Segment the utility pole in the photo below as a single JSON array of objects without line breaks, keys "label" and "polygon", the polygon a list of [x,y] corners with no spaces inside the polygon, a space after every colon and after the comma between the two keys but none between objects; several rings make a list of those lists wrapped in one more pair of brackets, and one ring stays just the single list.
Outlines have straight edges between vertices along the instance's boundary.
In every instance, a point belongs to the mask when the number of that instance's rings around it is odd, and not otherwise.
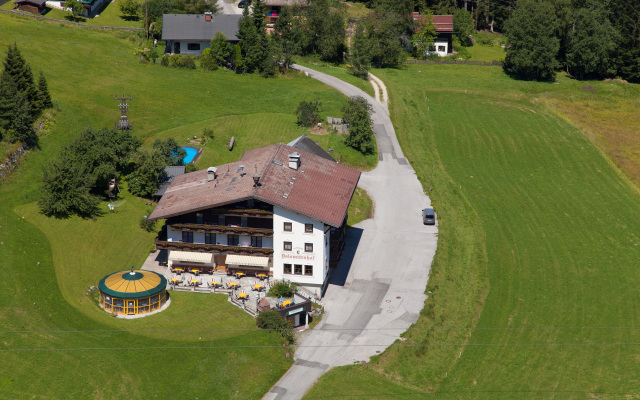
[{"label": "utility pole", "polygon": [[476,8],[475,25],[475,30],[477,33],[478,27],[478,19],[479,5],[479,1],[481,0],[477,0],[476,4]]},{"label": "utility pole", "polygon": [[120,100],[121,102],[119,106],[121,116],[119,121],[115,123],[115,128],[122,131],[129,130],[133,129],[133,123],[129,121],[127,116],[128,108],[127,100],[132,100],[132,96],[126,97],[125,96],[119,97],[116,94],[115,100]]},{"label": "utility pole", "polygon": [[[147,41],[149,38],[149,30],[148,17],[148,13],[147,0],[145,0],[145,19],[146,37]],[[476,19],[476,26],[477,24],[477,17]]]}]

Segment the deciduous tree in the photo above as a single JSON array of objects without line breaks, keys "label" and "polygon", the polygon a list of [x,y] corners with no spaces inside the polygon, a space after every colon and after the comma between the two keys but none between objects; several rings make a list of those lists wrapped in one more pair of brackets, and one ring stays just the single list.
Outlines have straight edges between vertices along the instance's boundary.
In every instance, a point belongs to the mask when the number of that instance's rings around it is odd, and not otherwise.
[{"label": "deciduous tree", "polygon": [[357,97],[349,99],[343,107],[344,119],[349,125],[349,134],[344,143],[364,154],[371,154],[374,150],[375,146],[374,135],[372,130],[371,107],[369,103],[362,97]]},{"label": "deciduous tree", "polygon": [[372,58],[372,44],[366,29],[366,21],[357,22],[355,31],[350,48],[349,59],[352,71],[356,76],[364,78],[368,75],[368,71]]},{"label": "deciduous tree", "polygon": [[133,164],[133,172],[127,178],[129,190],[132,194],[142,197],[148,197],[154,194],[157,190],[159,177],[164,171],[164,167],[167,166],[165,156],[157,149],[148,150],[144,149],[140,149],[133,155],[131,160]]},{"label": "deciduous tree", "polygon": [[433,22],[433,17],[430,11],[422,16],[417,28],[413,36],[412,41],[415,50],[416,56],[423,59],[427,57],[437,36],[436,28]]},{"label": "deciduous tree", "polygon": [[569,33],[569,47],[567,53],[567,64],[570,72],[581,79],[588,78],[603,78],[615,75],[614,62],[614,53],[616,48],[617,32],[613,27],[608,19],[606,10],[602,7],[591,7],[589,8],[582,8],[577,11],[573,28]]},{"label": "deciduous tree", "polygon": [[559,64],[556,58],[559,50],[559,40],[556,36],[556,19],[554,7],[547,2],[540,2],[533,0],[523,0],[518,2],[518,6],[506,25],[506,35],[508,39],[504,68],[506,73],[516,78],[528,80],[542,80],[546,81],[553,80],[555,76],[555,70]]}]

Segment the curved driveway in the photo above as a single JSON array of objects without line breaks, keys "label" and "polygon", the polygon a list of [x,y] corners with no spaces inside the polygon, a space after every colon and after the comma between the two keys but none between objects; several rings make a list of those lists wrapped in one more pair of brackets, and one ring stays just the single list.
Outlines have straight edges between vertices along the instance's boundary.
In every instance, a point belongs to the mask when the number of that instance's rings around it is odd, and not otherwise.
[{"label": "curved driveway", "polygon": [[430,201],[423,191],[414,171],[402,154],[387,110],[363,91],[337,78],[297,65],[295,68],[349,96],[362,96],[373,106],[372,115],[380,159],[377,167],[372,171],[363,173],[359,185],[369,193],[375,204],[374,217],[358,224],[347,232],[346,247],[338,269],[332,272],[324,300],[326,311],[320,324],[301,340],[295,352],[295,364],[266,395],[264,399],[300,399],[319,377],[330,368],[368,360],[371,356],[383,351],[417,320],[426,298],[425,293],[429,270],[437,244],[437,227],[422,225],[421,210],[430,205]]}]

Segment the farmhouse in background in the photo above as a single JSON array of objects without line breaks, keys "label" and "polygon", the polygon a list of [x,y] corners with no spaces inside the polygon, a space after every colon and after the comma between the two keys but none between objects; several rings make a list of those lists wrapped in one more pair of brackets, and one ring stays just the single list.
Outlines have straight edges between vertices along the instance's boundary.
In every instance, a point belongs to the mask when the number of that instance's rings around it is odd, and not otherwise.
[{"label": "farmhouse in background", "polygon": [[[437,36],[434,42],[435,52],[441,57],[453,54],[452,36],[454,32],[453,21],[453,15],[433,15],[433,23],[436,28]],[[425,16],[421,16],[418,12],[413,12],[412,15],[414,21],[421,22]]]},{"label": "farmhouse in background", "polygon": [[150,220],[166,219],[166,224],[156,243],[156,249],[169,251],[168,262],[170,267],[197,268],[205,273],[225,269],[228,273],[263,274],[270,275],[277,279],[286,279],[319,294],[327,284],[330,268],[336,267],[344,247],[344,238],[348,207],[360,177],[360,172],[336,162],[323,149],[320,153],[309,140],[302,137],[288,145],[278,144],[247,151],[239,161],[176,176],[149,217]]},{"label": "farmhouse in background", "polygon": [[279,15],[281,14],[281,10],[283,6],[292,7],[308,7],[309,5],[308,0],[263,0],[266,7],[266,24],[275,24]]},{"label": "farmhouse in background", "polygon": [[243,15],[229,14],[213,15],[210,11],[203,14],[163,14],[162,38],[167,44],[165,52],[176,54],[199,54],[205,49],[210,47],[210,41],[217,32],[222,32],[227,38],[230,43],[236,43],[240,40],[237,35],[238,31],[238,25]]},{"label": "farmhouse in background", "polygon": [[46,10],[46,0],[16,0],[14,2],[15,8],[24,11],[36,14],[43,14]]}]

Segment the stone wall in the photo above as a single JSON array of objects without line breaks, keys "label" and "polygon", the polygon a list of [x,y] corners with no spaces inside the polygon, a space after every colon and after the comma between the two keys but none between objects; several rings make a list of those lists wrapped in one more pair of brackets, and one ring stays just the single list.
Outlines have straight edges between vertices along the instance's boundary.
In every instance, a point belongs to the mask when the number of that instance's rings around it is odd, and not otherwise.
[{"label": "stone wall", "polygon": [[6,177],[19,165],[20,159],[27,151],[24,145],[20,145],[17,149],[12,152],[9,156],[0,166],[0,181]]}]

